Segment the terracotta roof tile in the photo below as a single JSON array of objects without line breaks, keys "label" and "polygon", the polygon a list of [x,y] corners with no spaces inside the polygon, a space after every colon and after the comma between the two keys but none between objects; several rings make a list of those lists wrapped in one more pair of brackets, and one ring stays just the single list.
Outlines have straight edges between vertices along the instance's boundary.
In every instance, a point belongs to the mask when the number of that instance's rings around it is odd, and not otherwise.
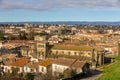
[{"label": "terracotta roof tile", "polygon": [[77,68],[83,68],[83,66],[87,63],[84,61],[79,61],[77,60],[73,65],[72,63],[72,67]]},{"label": "terracotta roof tile", "polygon": [[9,65],[13,66],[22,67],[26,65],[30,60],[25,57],[24,57],[20,59],[19,59]]},{"label": "terracotta roof tile", "polygon": [[75,60],[75,59],[62,58],[59,58],[55,60],[54,63],[56,64],[68,66],[71,66]]},{"label": "terracotta roof tile", "polygon": [[40,62],[39,65],[47,67],[48,66],[52,64],[53,63],[53,59],[47,59],[47,60]]},{"label": "terracotta roof tile", "polygon": [[75,68],[83,68],[83,67],[86,63],[86,61],[81,61],[74,59],[63,58],[59,58],[55,60],[54,63],[55,64],[67,66]]},{"label": "terracotta roof tile", "polygon": [[33,63],[29,63],[26,65],[30,68],[37,68],[39,66],[39,62],[35,62]]}]

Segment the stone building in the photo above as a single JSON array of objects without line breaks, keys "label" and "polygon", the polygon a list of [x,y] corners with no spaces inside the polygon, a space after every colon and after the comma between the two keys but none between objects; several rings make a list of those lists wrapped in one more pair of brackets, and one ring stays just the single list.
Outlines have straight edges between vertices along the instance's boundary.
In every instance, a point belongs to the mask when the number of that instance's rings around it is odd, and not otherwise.
[{"label": "stone building", "polygon": [[49,45],[47,41],[47,37],[45,36],[35,36],[36,48],[36,53],[31,53],[36,55],[36,58],[40,59],[53,58],[65,57],[67,58],[78,59],[82,61],[86,61],[90,63],[93,67],[97,67],[95,66],[100,65],[104,64],[104,56],[105,52],[103,48],[94,46],[95,47],[88,46],[72,45],[68,45],[56,44],[52,46]]},{"label": "stone building", "polygon": [[36,49],[37,53],[37,58],[41,59],[45,59],[47,56],[48,50],[48,46],[47,37],[45,36],[35,36],[36,45],[37,47],[36,46],[37,51]]},{"label": "stone building", "polygon": [[118,56],[120,56],[120,41],[118,44]]},{"label": "stone building", "polygon": [[92,66],[95,66],[104,64],[104,49],[103,49],[99,47],[95,47],[95,48],[88,46],[83,46],[69,45],[54,45],[52,49],[51,48],[51,53],[49,53],[55,57],[65,57],[77,59],[90,62]]}]

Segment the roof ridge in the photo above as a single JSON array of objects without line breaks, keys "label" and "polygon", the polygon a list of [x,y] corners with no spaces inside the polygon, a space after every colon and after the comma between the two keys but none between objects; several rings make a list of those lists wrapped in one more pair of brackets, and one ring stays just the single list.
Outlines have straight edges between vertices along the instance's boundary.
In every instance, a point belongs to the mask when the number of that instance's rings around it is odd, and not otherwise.
[{"label": "roof ridge", "polygon": [[71,67],[78,59],[74,59],[76,60],[69,66]]}]

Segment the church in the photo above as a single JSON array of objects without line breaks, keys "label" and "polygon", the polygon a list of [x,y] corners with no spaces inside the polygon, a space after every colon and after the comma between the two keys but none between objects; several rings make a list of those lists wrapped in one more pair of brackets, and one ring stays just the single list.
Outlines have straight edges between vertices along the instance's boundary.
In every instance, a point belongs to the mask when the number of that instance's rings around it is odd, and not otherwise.
[{"label": "church", "polygon": [[105,52],[103,48],[99,47],[95,47],[94,45],[94,47],[83,45],[84,46],[80,45],[65,45],[59,44],[49,45],[49,43],[47,41],[47,36],[35,36],[34,43],[34,50],[30,47],[32,46],[29,46],[26,48],[30,48],[29,49],[23,48],[21,51],[22,55],[25,56],[32,57],[42,60],[49,58],[53,58],[55,59],[61,57],[63,57],[75,59],[79,59],[81,61],[85,61],[90,63],[92,67],[93,66],[99,66],[104,64],[104,56]]}]

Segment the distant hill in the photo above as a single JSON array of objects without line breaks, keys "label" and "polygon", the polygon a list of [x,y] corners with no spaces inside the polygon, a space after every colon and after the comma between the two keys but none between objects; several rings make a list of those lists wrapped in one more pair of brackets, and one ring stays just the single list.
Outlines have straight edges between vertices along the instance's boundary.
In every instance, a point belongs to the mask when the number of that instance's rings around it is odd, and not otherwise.
[{"label": "distant hill", "polygon": [[120,25],[120,22],[93,22],[79,21],[53,21],[55,22],[52,21],[50,22],[0,22],[0,24],[23,24],[27,23],[32,24],[68,24],[72,25],[76,24],[89,25]]}]

